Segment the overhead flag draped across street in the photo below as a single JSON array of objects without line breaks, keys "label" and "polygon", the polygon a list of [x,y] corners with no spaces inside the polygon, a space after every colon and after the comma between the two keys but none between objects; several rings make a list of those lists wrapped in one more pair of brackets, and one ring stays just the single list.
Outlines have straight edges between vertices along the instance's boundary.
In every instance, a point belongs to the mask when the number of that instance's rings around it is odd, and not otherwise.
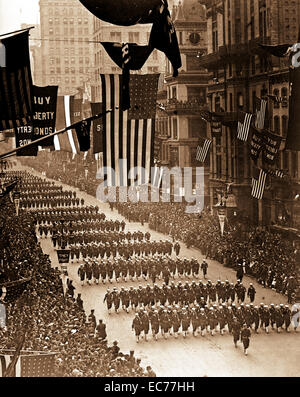
[{"label": "overhead flag draped across street", "polygon": [[[156,104],[159,74],[139,75],[131,75],[130,94],[131,108],[123,113],[122,108],[122,75],[101,75],[101,76],[103,107],[104,110],[112,108],[114,111],[107,114],[103,119],[103,125],[104,129],[103,136],[103,156],[104,168],[107,167],[107,176],[106,180],[107,186],[118,186],[141,185],[148,183],[150,175],[150,170],[154,160],[153,152],[155,125]],[[132,175],[129,177],[128,172],[137,167],[138,175]]]},{"label": "overhead flag draped across street", "polygon": [[[56,136],[54,140],[55,149],[63,151],[70,152],[74,155],[78,154],[82,151],[86,151],[86,147],[90,147],[90,124],[85,124],[84,129],[82,124],[77,128],[71,129],[64,133]],[[82,113],[82,99],[77,99],[73,96],[59,96],[57,102],[57,114],[56,129],[59,130],[77,123],[81,123]]]}]

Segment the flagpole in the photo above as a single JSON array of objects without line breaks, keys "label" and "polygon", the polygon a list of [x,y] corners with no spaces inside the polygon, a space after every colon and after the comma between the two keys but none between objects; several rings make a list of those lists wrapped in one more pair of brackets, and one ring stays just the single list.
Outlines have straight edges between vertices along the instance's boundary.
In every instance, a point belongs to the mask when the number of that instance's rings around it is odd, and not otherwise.
[{"label": "flagpole", "polygon": [[[65,132],[70,129],[73,129],[79,124],[83,121],[92,121],[98,119],[102,117],[108,113],[112,113],[113,109],[109,109],[104,112],[80,121],[73,124],[61,130],[57,131],[53,133],[40,138],[25,145],[14,149],[10,151],[0,155],[0,159],[8,157],[15,154],[20,151],[26,148],[31,147],[50,138],[51,137],[58,135]],[[117,109],[118,107],[114,108]]]},{"label": "flagpole", "polygon": [[35,28],[35,26],[33,26],[23,29],[17,30],[12,32],[1,34],[0,33],[0,37],[7,36],[17,33],[22,32],[24,32]]}]

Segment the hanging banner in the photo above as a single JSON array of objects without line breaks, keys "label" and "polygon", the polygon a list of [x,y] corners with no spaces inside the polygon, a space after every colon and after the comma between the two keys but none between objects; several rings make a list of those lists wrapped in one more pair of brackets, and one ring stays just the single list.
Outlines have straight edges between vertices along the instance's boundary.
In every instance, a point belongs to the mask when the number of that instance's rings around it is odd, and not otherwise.
[{"label": "hanging banner", "polygon": [[[33,86],[34,111],[33,120],[33,140],[35,140],[53,133],[55,132],[56,114],[57,100],[58,86],[49,86],[43,87]],[[43,147],[53,146],[53,137],[51,137],[43,142]]]},{"label": "hanging banner", "polygon": [[218,214],[220,226],[221,233],[222,237],[224,235],[224,231],[226,216],[226,209],[222,208],[221,207],[218,211]]},{"label": "hanging banner", "polygon": [[62,264],[69,263],[70,254],[70,250],[57,250],[57,253],[59,264]]},{"label": "hanging banner", "polygon": [[[33,129],[32,125],[26,125],[28,126],[23,126],[15,128],[15,132],[16,148],[18,148],[24,146],[32,142],[33,134]],[[38,146],[30,146],[32,147],[25,148],[22,150],[18,151],[16,155],[19,156],[37,156],[38,150]]]},{"label": "hanging banner", "polygon": [[256,161],[258,158],[263,146],[264,142],[262,133],[256,130],[252,129],[253,133],[252,132],[252,137],[250,145],[251,146],[250,151],[250,155],[253,161]]},{"label": "hanging banner", "polygon": [[282,141],[282,137],[276,135],[269,132],[264,132],[264,140],[263,157],[263,161],[264,161],[270,164],[274,164],[279,153],[280,146]]},{"label": "hanging banner", "polygon": [[[93,154],[97,154],[98,153],[103,152],[103,117],[100,118],[93,121]],[[102,103],[98,102],[99,103],[91,103],[91,106],[92,116],[102,113],[103,109]]]},{"label": "hanging banner", "polygon": [[212,136],[219,135],[223,134],[222,133],[222,124],[220,118],[216,116],[212,115],[211,122],[211,132]]}]

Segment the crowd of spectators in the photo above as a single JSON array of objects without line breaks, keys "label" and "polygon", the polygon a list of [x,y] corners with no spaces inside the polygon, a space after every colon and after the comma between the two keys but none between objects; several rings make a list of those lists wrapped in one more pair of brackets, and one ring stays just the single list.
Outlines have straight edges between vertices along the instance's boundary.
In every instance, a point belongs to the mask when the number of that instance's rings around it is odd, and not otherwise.
[{"label": "crowd of spectators", "polygon": [[75,296],[71,296],[67,293],[64,294],[60,270],[52,268],[49,256],[44,254],[36,237],[34,219],[30,214],[23,212],[17,217],[14,206],[7,197],[1,199],[1,205],[5,207],[5,211],[0,211],[0,222],[3,232],[1,236],[1,246],[2,258],[0,268],[3,282],[21,279],[25,277],[31,278],[20,298],[12,302],[5,302],[7,315],[5,328],[0,328],[0,349],[15,349],[17,337],[25,332],[25,341],[22,350],[56,352],[56,358],[53,376],[70,377],[81,377],[149,376],[153,375],[151,368],[145,371],[140,365],[140,360],[134,357],[134,352],[127,354],[121,353],[116,341],[111,347],[103,334],[99,335],[94,326],[86,315],[82,305]]},{"label": "crowd of spectators", "polygon": [[[234,268],[243,263],[246,273],[254,277],[263,285],[274,288],[278,292],[291,294],[296,288],[296,272],[297,260],[295,254],[295,248],[291,239],[285,239],[280,233],[275,233],[267,228],[259,228],[249,225],[243,226],[236,224],[226,223],[224,236],[221,236],[218,217],[205,210],[200,214],[186,214],[186,203],[140,203],[110,203],[111,207],[115,207],[130,222],[149,223],[150,228],[172,237],[174,241],[183,241],[188,247],[192,246],[199,249],[206,258],[216,260],[228,267]],[[74,187],[79,184],[75,181],[83,179],[84,171],[75,174],[63,172],[62,168],[59,164],[51,169],[52,177],[56,179],[58,177]],[[96,178],[96,168],[92,161],[90,168],[88,182],[82,184],[82,190],[95,196],[99,182]],[[35,168],[39,171],[45,170],[45,162],[40,162],[40,166],[35,163]],[[70,166],[74,168],[71,161]]]}]

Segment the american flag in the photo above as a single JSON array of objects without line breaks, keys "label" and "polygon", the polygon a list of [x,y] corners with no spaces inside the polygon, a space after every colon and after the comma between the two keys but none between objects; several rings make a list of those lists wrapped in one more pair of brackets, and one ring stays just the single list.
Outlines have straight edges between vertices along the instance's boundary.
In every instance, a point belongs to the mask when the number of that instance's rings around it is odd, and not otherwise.
[{"label": "american flag", "polygon": [[206,138],[202,146],[198,145],[197,150],[196,156],[196,160],[202,163],[204,163],[206,160],[207,155],[209,151],[211,144],[211,140],[207,139]]},{"label": "american flag", "polygon": [[[102,91],[103,111],[112,109],[111,113],[106,114],[103,119],[103,164],[107,169],[106,182],[107,186],[118,186],[141,185],[148,183],[153,159],[156,104],[159,74],[141,75],[131,75],[130,80],[130,97],[131,109],[122,112],[122,75],[115,74],[105,75],[101,74]],[[128,171],[138,166],[137,175],[128,176]]]},{"label": "american flag", "polygon": [[259,177],[258,181],[254,178],[252,178],[252,191],[251,193],[252,197],[257,198],[255,199],[261,200],[263,197],[264,192],[266,183],[267,174],[264,170],[260,170]]},{"label": "american flag", "polygon": [[156,188],[160,188],[161,185],[164,172],[164,168],[162,167],[155,166],[153,169],[152,181],[151,184]]},{"label": "american flag", "polygon": [[[54,371],[55,357],[56,353],[34,352],[21,352],[17,360],[12,372],[12,377],[50,377],[54,375]],[[15,351],[9,350],[0,350],[0,378],[4,377],[11,361],[14,356]]]},{"label": "american flag", "polygon": [[[90,137],[90,123],[85,124],[82,121],[82,99],[77,99],[73,96],[59,96],[57,99],[56,128],[56,131],[63,129],[77,123],[82,122],[78,126],[78,130],[70,129],[67,131],[54,137],[54,142],[55,150],[60,151],[64,151],[73,153],[73,155],[79,154],[81,151],[86,151],[86,147],[82,150],[81,139],[84,136],[77,136],[81,131],[86,133],[86,140],[89,141]],[[79,127],[83,127],[82,129]]]},{"label": "american flag", "polygon": [[29,31],[28,29],[19,33],[3,35],[0,38],[0,107],[1,111],[0,124],[0,130],[5,130],[19,127],[27,125],[32,121],[33,105],[33,89],[30,65],[29,48]]},{"label": "american flag", "polygon": [[243,123],[239,121],[238,124],[238,136],[237,134],[238,139],[239,139],[245,142],[247,141],[250,129],[252,119],[253,115],[249,113],[246,113],[244,119]]},{"label": "american flag", "polygon": [[257,98],[257,101],[258,107],[256,111],[256,114],[255,127],[260,130],[264,128],[265,124],[265,120],[267,107],[267,100]]},{"label": "american flag", "polygon": [[285,174],[282,170],[276,170],[271,169],[264,171],[269,175],[273,177],[274,177],[282,179],[284,178]]}]

